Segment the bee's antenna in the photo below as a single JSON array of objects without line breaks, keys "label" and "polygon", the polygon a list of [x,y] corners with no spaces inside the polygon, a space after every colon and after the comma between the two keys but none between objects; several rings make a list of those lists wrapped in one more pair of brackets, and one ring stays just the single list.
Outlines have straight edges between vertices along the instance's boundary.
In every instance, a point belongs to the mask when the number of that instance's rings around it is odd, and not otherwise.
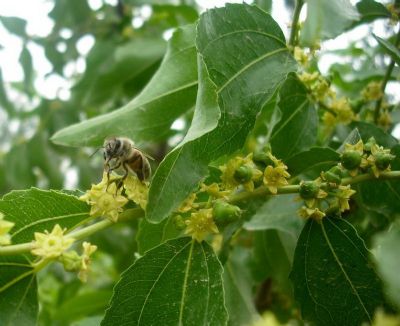
[{"label": "bee's antenna", "polygon": [[89,156],[90,158],[94,156],[99,150],[104,148],[105,147],[100,147],[98,148]]}]

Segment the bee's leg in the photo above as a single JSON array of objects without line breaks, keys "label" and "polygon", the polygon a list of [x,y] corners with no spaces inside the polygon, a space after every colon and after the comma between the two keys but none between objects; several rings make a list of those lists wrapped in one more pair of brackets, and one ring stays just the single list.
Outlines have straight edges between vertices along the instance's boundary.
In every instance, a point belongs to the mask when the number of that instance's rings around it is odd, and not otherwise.
[{"label": "bee's leg", "polygon": [[[124,164],[123,162],[122,166],[125,172],[123,176],[118,180],[116,191],[118,192],[118,190],[122,187],[123,183],[123,182],[127,177],[129,172],[128,167],[125,162]],[[121,165],[120,163],[119,165]]]}]

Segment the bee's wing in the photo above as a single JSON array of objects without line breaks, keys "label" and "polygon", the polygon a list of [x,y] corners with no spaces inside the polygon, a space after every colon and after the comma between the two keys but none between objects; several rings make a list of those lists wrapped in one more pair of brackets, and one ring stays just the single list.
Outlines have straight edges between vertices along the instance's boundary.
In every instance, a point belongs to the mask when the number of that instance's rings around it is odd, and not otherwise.
[{"label": "bee's wing", "polygon": [[149,158],[149,159],[154,161],[156,159],[154,158],[140,149],[134,146],[131,147],[137,150],[141,152],[139,153],[142,153],[145,157]]}]

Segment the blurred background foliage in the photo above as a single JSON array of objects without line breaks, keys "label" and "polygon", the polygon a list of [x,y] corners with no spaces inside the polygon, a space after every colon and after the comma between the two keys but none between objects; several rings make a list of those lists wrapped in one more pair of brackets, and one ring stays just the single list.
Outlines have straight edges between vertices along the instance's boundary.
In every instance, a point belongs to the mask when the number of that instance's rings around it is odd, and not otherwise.
[{"label": "blurred background foliage", "polygon": [[[93,9],[86,0],[46,0],[53,5],[49,15],[54,24],[49,34],[44,37],[27,34],[27,22],[19,17],[0,16],[0,23],[9,32],[22,40],[23,46],[19,58],[24,77],[22,82],[4,82],[0,69],[0,195],[15,189],[25,189],[34,186],[49,189],[71,188],[85,190],[100,179],[102,168],[102,154],[89,157],[95,149],[56,146],[48,140],[56,131],[75,123],[122,107],[141,91],[157,69],[166,50],[166,41],[171,35],[174,28],[195,22],[203,8],[194,0],[168,1],[136,0],[99,1],[100,5]],[[135,235],[137,224],[117,225],[92,237],[89,241],[100,246],[93,262],[93,271],[88,283],[83,286],[75,275],[64,272],[61,266],[53,263],[39,275],[41,307],[39,325],[98,325],[112,293],[112,288],[120,275],[135,259],[133,253],[138,251]],[[327,69],[327,76],[340,94],[358,99],[361,90],[371,81],[381,80],[386,71],[388,59],[381,47],[366,38],[360,41],[342,45],[342,49],[324,52],[336,58],[341,57]],[[67,97],[61,92],[53,99],[41,97],[34,82],[37,74],[29,45],[33,43],[42,48],[47,59],[51,64],[49,75],[58,75],[72,83]],[[189,110],[163,140],[156,144],[144,144],[151,154],[159,159],[184,135],[190,123],[193,110]],[[78,48],[83,39],[93,44],[88,53],[83,54]],[[271,11],[271,0],[254,1],[266,11]],[[257,302],[258,309],[263,310],[278,300],[271,302]],[[285,0],[290,17],[295,1]],[[254,136],[265,133],[265,125],[254,129]],[[338,128],[336,142],[341,143],[340,134],[347,135],[349,130],[341,132]],[[367,13],[356,24],[369,22],[370,18]],[[271,287],[269,279],[261,284],[260,292],[266,287]],[[390,18],[389,12],[381,11],[380,18]],[[260,242],[265,236],[264,232],[259,232]],[[400,75],[396,66],[393,76]],[[391,115],[397,114],[392,104]],[[267,275],[259,275],[260,283]],[[390,35],[393,27],[386,25]],[[283,251],[280,247],[276,249],[277,255]],[[391,95],[388,103],[395,103]],[[257,275],[257,261],[253,273]],[[317,61],[312,63],[318,71]],[[287,266],[277,266],[284,271]],[[275,306],[277,315],[281,308]],[[243,253],[239,252],[236,256],[240,258]],[[236,266],[232,265],[232,271],[236,271]],[[400,121],[397,116],[393,121]]]}]

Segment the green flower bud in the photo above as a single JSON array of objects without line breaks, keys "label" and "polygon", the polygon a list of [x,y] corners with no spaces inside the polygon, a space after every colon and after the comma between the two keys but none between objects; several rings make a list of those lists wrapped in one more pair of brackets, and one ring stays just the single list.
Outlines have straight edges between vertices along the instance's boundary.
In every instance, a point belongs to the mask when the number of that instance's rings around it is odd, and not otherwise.
[{"label": "green flower bud", "polygon": [[351,150],[343,153],[341,158],[341,162],[344,168],[345,168],[348,170],[353,170],[359,167],[361,163],[362,159],[362,157],[359,152]]},{"label": "green flower bud", "polygon": [[266,152],[262,151],[255,151],[253,154],[253,162],[263,167],[265,167],[269,165],[275,166],[274,162],[273,161],[269,155]]},{"label": "green flower bud", "polygon": [[81,258],[76,251],[69,251],[62,254],[59,259],[62,264],[67,271],[76,271],[80,270],[81,266]]},{"label": "green flower bud", "polygon": [[376,167],[380,170],[384,170],[388,168],[390,164],[390,163],[395,157],[394,155],[387,153],[377,153],[374,155],[375,159],[375,163]]},{"label": "green flower bud", "polygon": [[186,224],[185,221],[181,215],[177,215],[173,217],[173,221],[174,225],[177,230],[184,230],[186,228]]},{"label": "green flower bud", "polygon": [[311,181],[304,181],[300,183],[300,187],[299,192],[301,198],[304,199],[309,199],[316,198],[318,194],[320,188],[318,184],[315,183],[317,182]]},{"label": "green flower bud", "polygon": [[218,227],[225,226],[229,224],[238,220],[241,214],[241,211],[239,207],[220,201],[216,201],[213,207],[213,217],[214,221]]},{"label": "green flower bud", "polygon": [[238,182],[242,184],[247,182],[251,180],[253,175],[252,168],[245,165],[243,165],[241,166],[235,170],[234,175],[234,179]]},{"label": "green flower bud", "polygon": [[376,141],[374,137],[371,137],[364,145],[364,151],[370,153],[371,151],[372,146],[375,145],[376,145]]}]

